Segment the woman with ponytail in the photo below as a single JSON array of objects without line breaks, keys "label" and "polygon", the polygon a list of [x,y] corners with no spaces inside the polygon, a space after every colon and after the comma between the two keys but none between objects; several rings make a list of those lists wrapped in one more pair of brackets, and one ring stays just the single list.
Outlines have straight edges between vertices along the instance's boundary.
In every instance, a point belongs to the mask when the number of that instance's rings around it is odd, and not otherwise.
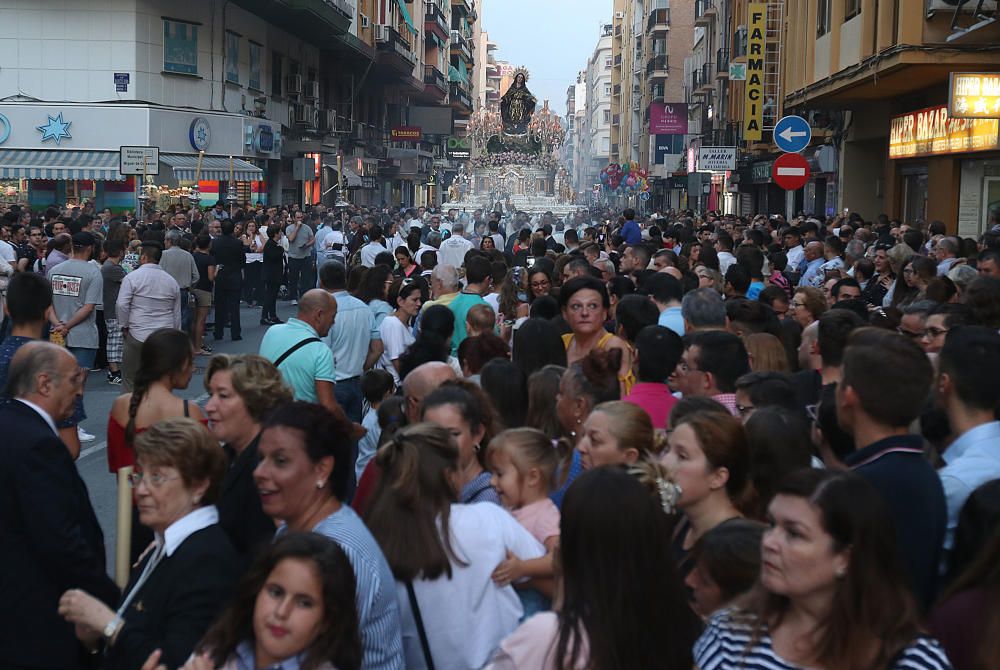
[{"label": "woman with ponytail", "polygon": [[511,585],[500,586],[491,578],[495,568],[511,554],[527,560],[542,557],[546,549],[503,508],[492,504],[459,504],[457,495],[460,479],[459,450],[449,431],[428,422],[405,427],[379,448],[374,460],[383,474],[365,513],[365,522],[379,544],[397,581],[406,668],[418,670],[431,667],[480,668],[488,661],[503,638],[515,630],[523,613],[521,602]]},{"label": "woman with ponytail", "polygon": [[750,453],[743,426],[737,418],[716,412],[697,411],[686,416],[675,424],[669,438],[669,450],[663,458],[663,463],[682,492],[677,504],[683,516],[674,533],[673,548],[680,576],[683,580],[694,566],[690,554],[695,543],[706,533],[726,520],[753,515],[756,510],[756,499],[750,479]]},{"label": "woman with ponytail", "polygon": [[[107,430],[107,453],[110,472],[115,473],[121,468],[135,465],[133,445],[137,435],[162,419],[178,417],[189,417],[203,423],[206,419],[198,405],[176,396],[173,391],[188,388],[194,371],[194,354],[189,336],[181,330],[161,329],[149,336],[141,348],[140,363],[131,392],[118,396],[112,405]],[[134,513],[131,556],[135,559],[153,540],[152,531],[138,523],[138,516]]]}]

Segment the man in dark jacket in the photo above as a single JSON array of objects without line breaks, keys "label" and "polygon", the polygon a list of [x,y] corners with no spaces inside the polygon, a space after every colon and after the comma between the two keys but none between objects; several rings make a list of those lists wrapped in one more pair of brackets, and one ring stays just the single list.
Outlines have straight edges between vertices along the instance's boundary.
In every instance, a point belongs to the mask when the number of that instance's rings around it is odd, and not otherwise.
[{"label": "man in dark jacket", "polygon": [[65,445],[58,437],[55,423],[71,416],[86,373],[66,349],[47,342],[29,342],[20,348],[10,364],[7,388],[13,399],[0,407],[0,425],[4,426],[5,438],[0,446],[0,590],[7,600],[0,612],[0,657],[3,668],[72,669],[85,667],[87,653],[77,639],[72,626],[58,615],[59,596],[71,588],[83,589],[113,607],[118,603],[119,591],[106,573],[103,535],[82,480]]},{"label": "man in dark jacket", "polygon": [[212,242],[211,252],[217,263],[217,273],[215,283],[215,295],[216,315],[214,331],[214,337],[217,341],[223,339],[225,326],[229,324],[233,342],[242,340],[239,307],[242,290],[242,271],[246,262],[246,252],[241,242],[233,236],[235,224],[229,219],[222,221],[221,228],[222,234]]}]

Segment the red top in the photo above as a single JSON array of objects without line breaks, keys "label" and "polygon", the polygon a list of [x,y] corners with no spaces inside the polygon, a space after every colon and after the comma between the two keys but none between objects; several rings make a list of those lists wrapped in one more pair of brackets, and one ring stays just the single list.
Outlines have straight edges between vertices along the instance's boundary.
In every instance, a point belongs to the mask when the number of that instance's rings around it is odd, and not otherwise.
[{"label": "red top", "polygon": [[[121,468],[134,465],[134,452],[131,446],[126,444],[125,429],[113,416],[109,416],[107,431],[107,454],[109,470],[113,475]],[[144,429],[137,428],[135,432],[138,436]]]},{"label": "red top", "polygon": [[351,505],[354,510],[362,517],[365,513],[367,506],[382,475],[381,470],[372,459],[368,463],[362,473],[357,485]]},{"label": "red top", "polygon": [[640,383],[633,384],[631,391],[623,400],[639,406],[650,416],[654,429],[669,429],[669,417],[671,409],[678,401],[671,393],[666,384],[654,383]]}]

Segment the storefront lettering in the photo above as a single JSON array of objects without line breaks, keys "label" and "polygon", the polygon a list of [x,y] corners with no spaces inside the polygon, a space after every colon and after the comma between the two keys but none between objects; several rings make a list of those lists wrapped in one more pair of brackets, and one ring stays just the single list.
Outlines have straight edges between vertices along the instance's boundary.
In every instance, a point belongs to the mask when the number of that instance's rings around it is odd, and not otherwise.
[{"label": "storefront lettering", "polygon": [[894,117],[890,124],[889,158],[893,159],[997,149],[1000,143],[1000,119],[970,119],[950,117],[946,106],[941,106],[917,111]]}]

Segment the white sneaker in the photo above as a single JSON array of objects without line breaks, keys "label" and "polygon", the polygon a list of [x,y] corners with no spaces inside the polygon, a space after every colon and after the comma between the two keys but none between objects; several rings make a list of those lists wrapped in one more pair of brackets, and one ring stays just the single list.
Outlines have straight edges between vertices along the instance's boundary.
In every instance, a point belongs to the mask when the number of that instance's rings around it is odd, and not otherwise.
[{"label": "white sneaker", "polygon": [[78,431],[78,438],[81,443],[90,442],[94,441],[96,438],[95,436],[85,431],[79,424],[77,427]]},{"label": "white sneaker", "polygon": [[298,305],[298,301],[296,300],[292,300],[291,303],[292,306],[296,306]]}]

